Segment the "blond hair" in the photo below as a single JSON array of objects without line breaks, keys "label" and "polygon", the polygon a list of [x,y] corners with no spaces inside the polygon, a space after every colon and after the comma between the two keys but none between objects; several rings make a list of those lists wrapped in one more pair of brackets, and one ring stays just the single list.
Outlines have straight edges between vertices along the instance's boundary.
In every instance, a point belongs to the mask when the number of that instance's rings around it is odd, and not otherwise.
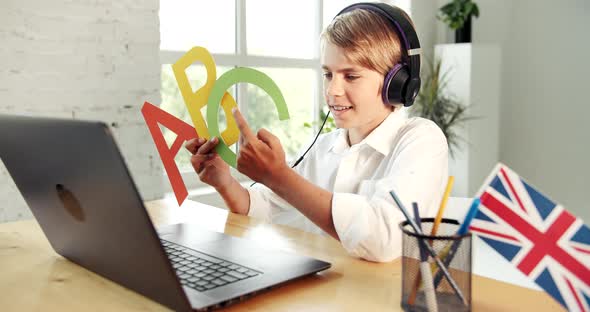
[{"label": "blond hair", "polygon": [[396,64],[400,63],[402,56],[401,45],[399,37],[388,20],[374,12],[361,9],[357,9],[338,16],[334,19],[322,33],[321,38],[323,44],[327,39],[327,41],[345,50],[347,59],[354,64],[374,70],[384,75]]}]

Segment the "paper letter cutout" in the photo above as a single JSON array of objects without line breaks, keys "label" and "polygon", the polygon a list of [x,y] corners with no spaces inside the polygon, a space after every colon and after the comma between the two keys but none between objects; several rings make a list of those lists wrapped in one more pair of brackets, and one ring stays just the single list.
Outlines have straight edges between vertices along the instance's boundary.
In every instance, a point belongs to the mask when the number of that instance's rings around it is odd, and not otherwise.
[{"label": "paper letter cutout", "polygon": [[[180,206],[189,194],[174,159],[185,141],[198,137],[197,131],[193,127],[149,102],[145,102],[141,110],[145,120],[158,151],[171,184],[179,206]],[[158,122],[174,132],[177,136],[170,149],[169,148],[160,129]]]},{"label": "paper letter cutout", "polygon": [[[288,110],[283,96],[278,86],[265,73],[249,68],[235,68],[224,74],[216,81],[216,69],[214,61],[210,53],[204,47],[193,47],[172,66],[174,75],[195,128],[149,102],[145,102],[141,110],[153,140],[156,146],[179,205],[180,206],[188,196],[188,192],[174,159],[184,142],[194,138],[203,137],[208,139],[212,136],[221,137],[216,149],[224,161],[235,168],[236,164],[236,155],[228,148],[239,140],[239,130],[231,112],[232,108],[237,106],[234,98],[226,90],[234,84],[241,82],[245,82],[256,85],[269,94],[276,106],[281,121],[289,118]],[[207,73],[206,84],[194,93],[186,74],[186,69],[196,61],[201,61],[205,66]],[[178,136],[169,149],[158,124],[162,124]],[[220,105],[225,112],[227,123],[227,129],[220,134],[218,121]],[[207,124],[202,116],[201,109],[207,105]]]},{"label": "paper letter cutout", "polygon": [[[207,100],[213,87],[216,83],[216,66],[210,53],[204,47],[193,47],[176,62],[172,67],[177,83],[196,130],[200,136],[209,140],[210,136],[207,125],[201,113],[201,109],[207,104]],[[227,128],[221,135],[222,140],[229,145],[235,144],[239,137],[239,130],[231,112],[232,108],[237,106],[233,97],[226,91],[221,100],[221,105],[226,115],[227,123]],[[206,84],[194,93],[186,74],[186,69],[192,65],[194,61],[201,61],[205,66],[207,73]],[[215,136],[219,136],[218,132]]]},{"label": "paper letter cutout", "polygon": [[[209,128],[209,132],[211,136],[219,136],[219,128],[218,123],[220,100],[225,97],[226,91],[232,85],[240,82],[244,82],[256,85],[265,91],[272,99],[277,109],[280,120],[289,119],[289,112],[283,96],[280,90],[274,81],[267,75],[259,71],[249,68],[238,67],[231,70],[222,75],[213,86],[207,102],[207,121]],[[232,167],[236,168],[236,154],[228,147],[233,142],[225,142],[221,139],[215,148],[222,159]],[[231,119],[234,123],[233,115],[224,109],[227,119]]]}]

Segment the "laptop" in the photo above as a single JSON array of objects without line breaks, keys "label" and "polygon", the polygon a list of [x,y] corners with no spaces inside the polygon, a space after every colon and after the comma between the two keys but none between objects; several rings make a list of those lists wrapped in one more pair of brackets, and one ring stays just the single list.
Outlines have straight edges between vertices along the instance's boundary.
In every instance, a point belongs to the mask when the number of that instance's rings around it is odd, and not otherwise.
[{"label": "laptop", "polygon": [[79,265],[176,311],[204,310],[221,307],[239,301],[265,289],[330,268],[330,263],[303,256],[266,248],[254,242],[203,229],[196,225],[178,224],[155,229],[148,215],[111,132],[106,124],[98,122],[0,115],[0,157],[53,248],[58,254]]}]

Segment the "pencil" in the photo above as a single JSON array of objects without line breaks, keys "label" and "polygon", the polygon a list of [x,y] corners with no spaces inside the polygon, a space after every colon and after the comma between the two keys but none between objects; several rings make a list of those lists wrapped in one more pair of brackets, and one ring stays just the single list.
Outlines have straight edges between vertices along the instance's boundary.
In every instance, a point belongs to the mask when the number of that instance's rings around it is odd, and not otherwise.
[{"label": "pencil", "polygon": [[449,176],[444,194],[439,207],[434,223],[432,228],[431,233],[432,236],[436,235],[445,210],[448,199],[454,183],[454,176]]}]

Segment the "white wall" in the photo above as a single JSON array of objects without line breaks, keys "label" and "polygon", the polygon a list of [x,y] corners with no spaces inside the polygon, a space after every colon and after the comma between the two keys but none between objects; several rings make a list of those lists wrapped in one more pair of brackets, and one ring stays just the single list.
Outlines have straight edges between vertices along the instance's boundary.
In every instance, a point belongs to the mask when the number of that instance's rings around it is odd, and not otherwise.
[{"label": "white wall", "polygon": [[531,183],[586,221],[590,221],[590,207],[587,196],[590,185],[590,125],[588,118],[590,111],[588,86],[590,67],[590,43],[587,38],[590,27],[590,4],[586,0],[548,1],[513,1],[479,0],[483,16],[475,25],[475,37],[478,41],[498,43],[502,48],[503,60],[502,69],[500,135],[500,160],[515,170]]},{"label": "white wall", "polygon": [[[132,174],[144,200],[161,197],[163,190],[162,166],[140,111],[141,106],[145,100],[160,104],[159,86],[160,82],[158,0],[123,0],[119,1],[93,0],[68,1],[64,0],[10,0],[0,2],[0,114],[14,114],[101,120],[111,125]],[[0,162],[0,222],[30,217],[30,212],[4,166]]]},{"label": "white wall", "polygon": [[502,92],[501,88],[502,80],[502,69],[504,58],[500,45],[494,44],[474,42],[472,46],[470,100],[469,115],[476,118],[465,123],[469,133],[466,144],[469,148],[468,181],[468,190],[466,196],[473,196],[480,188],[482,184],[500,159],[500,116]]},{"label": "white wall", "polygon": [[[590,2],[583,0],[552,1],[546,0],[536,1],[478,0],[481,16],[473,21],[472,79],[471,94],[472,113],[483,118],[469,124],[470,158],[478,160],[481,164],[475,167],[469,163],[469,195],[473,195],[492,168],[492,164],[497,160],[504,162],[515,170],[531,183],[586,221],[590,222],[590,211],[586,194],[590,187],[590,121],[590,102],[587,84],[590,71],[590,44],[587,31],[590,27]],[[413,0],[412,5],[412,15],[418,25],[436,24],[435,40],[427,32],[424,49],[430,49],[430,44],[453,42],[453,34],[443,23],[428,21],[447,0],[429,2]],[[499,149],[489,149],[486,143],[495,140],[499,141]],[[490,61],[497,62],[497,69],[490,65]],[[491,79],[496,75],[500,76],[499,80]]]},{"label": "white wall", "polygon": [[[437,43],[437,24],[440,22],[435,18],[437,10],[437,6],[433,5],[433,2],[429,1],[411,1],[411,16],[422,48],[423,58],[431,60],[433,57],[435,43]],[[422,69],[426,67],[423,65]]]}]

